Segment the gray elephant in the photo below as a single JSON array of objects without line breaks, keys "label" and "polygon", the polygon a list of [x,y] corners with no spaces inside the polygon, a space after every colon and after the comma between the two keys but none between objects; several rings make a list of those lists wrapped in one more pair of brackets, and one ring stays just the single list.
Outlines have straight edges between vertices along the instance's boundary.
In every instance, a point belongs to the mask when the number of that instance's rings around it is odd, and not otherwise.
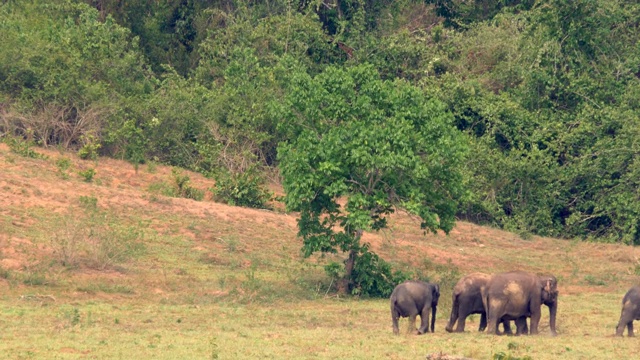
[{"label": "gray elephant", "polygon": [[622,303],[622,309],[620,319],[616,329],[616,336],[623,336],[624,327],[627,327],[629,337],[634,337],[633,322],[635,320],[640,320],[640,286],[636,285],[629,289],[623,298]]},{"label": "gray elephant", "polygon": [[[409,321],[410,331],[415,331],[416,334],[423,334],[428,332],[429,318],[430,309],[432,313],[431,326],[431,332],[435,332],[436,310],[440,294],[439,287],[437,284],[433,284],[420,281],[406,281],[396,286],[393,291],[390,298],[390,307],[394,334],[399,334],[398,321],[399,317],[409,317]],[[421,318],[421,323],[420,328],[416,330],[415,325],[416,318],[419,314]]]},{"label": "gray elephant", "polygon": [[468,315],[475,314],[481,314],[481,318],[480,322],[479,331],[483,331],[486,327],[486,315],[482,300],[481,290],[488,282],[491,276],[483,273],[472,273],[460,279],[453,288],[452,301],[452,308],[449,321],[445,328],[446,332],[453,332],[453,326],[457,321],[457,326],[454,332],[464,332],[466,319]]},{"label": "gray elephant", "polygon": [[[525,334],[529,332],[533,334],[538,334],[538,327],[541,316],[541,304],[545,304],[549,307],[550,317],[550,327],[552,335],[557,335],[556,328],[557,299],[558,294],[556,277],[550,276],[540,276],[520,271],[496,274],[489,281],[483,291],[483,301],[487,314],[487,321],[488,333],[497,334],[498,321],[516,320],[516,324],[518,329],[517,334]],[[531,318],[530,330],[526,325],[526,316]]]},{"label": "gray elephant", "polygon": [[[558,335],[555,329],[555,315],[557,312],[557,297],[558,293],[556,292],[553,294],[548,294],[551,296],[544,296],[548,293],[543,292],[542,303],[548,307],[550,314],[550,322],[551,334],[554,336]],[[516,335],[525,335],[529,334],[527,322],[527,318],[531,316],[529,312],[527,315],[519,318],[515,321],[517,329]],[[541,282],[544,283],[549,282],[553,282],[557,283],[556,277],[549,275],[539,276]]]},{"label": "gray elephant", "polygon": [[[483,273],[477,272],[465,276],[458,281],[454,287],[452,297],[452,309],[449,321],[445,329],[448,332],[464,332],[466,319],[470,314],[480,314],[481,317],[478,331],[484,331],[487,324],[486,314],[483,303],[481,290],[487,284],[491,277],[491,275]],[[503,321],[505,333],[512,334],[509,321]],[[457,321],[457,325],[455,331],[453,328]]]}]

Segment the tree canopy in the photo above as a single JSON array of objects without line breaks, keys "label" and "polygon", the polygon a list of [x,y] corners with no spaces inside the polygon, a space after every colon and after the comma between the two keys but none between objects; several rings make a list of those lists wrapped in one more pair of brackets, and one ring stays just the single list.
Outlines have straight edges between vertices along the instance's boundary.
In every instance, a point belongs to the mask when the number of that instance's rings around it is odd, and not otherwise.
[{"label": "tree canopy", "polygon": [[[419,216],[425,229],[450,229],[455,218],[508,229],[525,237],[536,234],[640,245],[639,149],[640,107],[640,3],[626,0],[527,1],[397,0],[275,0],[271,1],[209,0],[37,0],[0,2],[0,137],[77,150],[97,148],[101,155],[127,159],[133,163],[156,161],[197,171],[217,179],[219,198],[232,204],[265,207],[269,196],[264,183],[282,173],[289,208],[300,210],[308,226],[300,235],[314,241],[305,243],[305,252],[360,249],[355,254],[385,268],[385,264],[356,240],[358,232],[380,229],[388,212],[401,208]],[[322,230],[323,220],[338,226],[345,235]]]},{"label": "tree canopy", "polygon": [[[350,254],[346,267],[346,280],[351,281],[351,274],[364,250],[360,241],[361,232],[386,228],[387,216],[399,207],[419,216],[422,227],[435,232],[440,229],[448,233],[453,227],[457,203],[463,193],[461,167],[465,146],[464,137],[453,125],[453,118],[440,101],[427,98],[421,90],[403,81],[382,81],[373,66],[364,64],[346,69],[330,67],[313,78],[305,73],[295,73],[289,84],[285,104],[289,111],[284,122],[296,133],[292,141],[280,143],[279,158],[288,209],[300,212],[299,229],[304,242],[303,252],[308,256],[315,252],[335,252],[339,250]],[[362,284],[349,284],[357,289]]]}]

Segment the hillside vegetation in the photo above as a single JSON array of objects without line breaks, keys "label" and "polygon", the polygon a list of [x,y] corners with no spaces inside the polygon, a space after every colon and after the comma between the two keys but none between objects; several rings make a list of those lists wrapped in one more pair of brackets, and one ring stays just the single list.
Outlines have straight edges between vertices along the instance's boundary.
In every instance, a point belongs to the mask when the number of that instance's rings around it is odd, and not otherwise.
[{"label": "hillside vegetation", "polygon": [[[0,308],[4,336],[0,346],[0,358],[15,359],[44,358],[252,358],[420,358],[437,351],[483,359],[502,354],[536,359],[633,357],[640,355],[635,340],[611,338],[618,320],[622,296],[640,274],[640,250],[627,245],[560,240],[535,236],[523,238],[516,234],[459,221],[449,234],[424,234],[413,217],[400,213],[392,216],[387,231],[365,234],[362,239],[397,268],[416,271],[420,276],[441,283],[442,291],[435,334],[416,336],[405,333],[406,320],[401,323],[401,337],[393,337],[387,299],[371,299],[336,296],[329,289],[332,280],[322,268],[332,257],[302,258],[301,241],[297,236],[296,213],[286,213],[275,203],[270,211],[236,207],[210,201],[212,181],[192,172],[181,172],[152,162],[137,168],[126,162],[104,158],[84,161],[72,153],[37,149],[27,158],[0,144]],[[555,274],[559,280],[558,338],[549,337],[547,314],[544,310],[539,337],[498,337],[474,332],[480,318],[472,317],[466,334],[449,334],[443,331],[450,312],[452,286],[461,275],[475,271],[496,272],[514,269]],[[178,196],[177,175],[188,178],[188,186],[203,192],[203,202]],[[87,181],[86,170],[95,169],[91,181]]]},{"label": "hillside vegetation", "polygon": [[[349,0],[196,1],[188,0],[33,0],[0,3],[0,273],[4,322],[8,331],[0,346],[10,358],[42,357],[52,351],[61,357],[257,357],[328,358],[425,356],[428,349],[482,358],[628,357],[638,353],[631,342],[605,340],[616,321],[621,295],[640,275],[640,202],[638,197],[640,126],[640,5],[637,1]],[[449,311],[451,287],[460,276],[471,271],[497,272],[515,269],[555,274],[560,281],[559,339],[488,337],[476,334],[389,338],[387,298],[397,283],[412,278],[435,281],[444,288],[438,324],[442,325]]]},{"label": "hillside vegetation", "polygon": [[[381,80],[417,87],[430,101],[443,103],[445,111],[473,155],[464,160],[465,196],[456,195],[457,215],[470,221],[502,227],[516,232],[636,244],[640,242],[637,199],[640,79],[639,6],[636,1],[607,0],[587,1],[392,1],[379,0],[283,1],[202,1],[41,0],[28,2],[2,2],[0,29],[4,35],[0,43],[0,133],[6,139],[11,136],[28,138],[43,146],[58,146],[78,150],[93,148],[101,154],[140,163],[154,161],[187,168],[220,180],[222,198],[262,206],[266,198],[259,190],[279,165],[278,144],[295,143],[301,134],[300,125],[323,132],[319,125],[333,127],[361,114],[354,110],[342,112],[336,99],[347,96],[348,84],[329,86],[324,94],[313,88],[336,72],[373,67]],[[234,185],[249,192],[251,196],[234,194]],[[420,118],[427,122],[440,115],[436,112]],[[399,96],[383,106],[401,105]]]}]

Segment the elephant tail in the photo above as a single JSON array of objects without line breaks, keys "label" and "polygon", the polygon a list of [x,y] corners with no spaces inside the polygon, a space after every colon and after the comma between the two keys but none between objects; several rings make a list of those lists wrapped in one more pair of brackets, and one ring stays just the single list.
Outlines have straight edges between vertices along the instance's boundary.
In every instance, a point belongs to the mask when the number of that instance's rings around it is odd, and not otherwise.
[{"label": "elephant tail", "polygon": [[399,318],[402,314],[401,310],[398,304],[399,300],[397,296],[394,292],[391,296],[390,301],[390,307],[391,313],[393,318]]},{"label": "elephant tail", "polygon": [[438,284],[434,284],[432,291],[432,308],[431,329],[432,334],[435,330],[436,313],[438,301],[439,301],[440,293],[439,286]]},{"label": "elephant tail", "polygon": [[432,310],[431,327],[431,332],[434,333],[435,327],[436,316],[437,306],[432,306]]},{"label": "elephant tail", "polygon": [[490,304],[489,300],[489,296],[488,292],[485,287],[482,287],[481,290],[482,299],[483,305],[485,312],[487,321],[489,318],[490,320],[490,309],[489,304]]}]

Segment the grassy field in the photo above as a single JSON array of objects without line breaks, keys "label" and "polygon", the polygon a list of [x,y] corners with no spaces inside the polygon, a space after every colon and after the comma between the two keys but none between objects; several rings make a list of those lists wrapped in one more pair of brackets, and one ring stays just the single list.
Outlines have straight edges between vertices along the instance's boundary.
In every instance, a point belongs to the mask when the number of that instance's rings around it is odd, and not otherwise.
[{"label": "grassy field", "polygon": [[[336,359],[392,359],[425,358],[428,354],[441,353],[476,358],[589,359],[640,358],[638,339],[612,337],[619,316],[622,296],[631,285],[638,282],[640,251],[632,247],[525,236],[462,222],[448,235],[423,235],[416,220],[399,213],[384,233],[364,235],[377,252],[400,268],[415,270],[441,284],[442,293],[435,333],[417,336],[406,333],[406,320],[401,323],[402,335],[393,337],[387,299],[339,298],[327,290],[330,284],[322,268],[328,258],[301,259],[300,240],[296,238],[296,214],[285,214],[278,203],[271,212],[233,207],[210,201],[211,181],[190,172],[190,185],[205,192],[204,202],[174,197],[175,175],[170,168],[149,164],[138,167],[108,158],[85,162],[68,153],[37,149],[45,158],[19,156],[2,143],[0,153],[0,359],[236,359],[249,358]],[[540,336],[517,337],[493,336],[475,331],[480,317],[470,318],[465,334],[450,334],[443,331],[450,312],[452,286],[459,277],[473,271],[496,272],[516,269],[555,274],[559,280],[558,338],[548,336],[548,314],[544,307]],[[96,170],[89,180],[87,170]]]}]

